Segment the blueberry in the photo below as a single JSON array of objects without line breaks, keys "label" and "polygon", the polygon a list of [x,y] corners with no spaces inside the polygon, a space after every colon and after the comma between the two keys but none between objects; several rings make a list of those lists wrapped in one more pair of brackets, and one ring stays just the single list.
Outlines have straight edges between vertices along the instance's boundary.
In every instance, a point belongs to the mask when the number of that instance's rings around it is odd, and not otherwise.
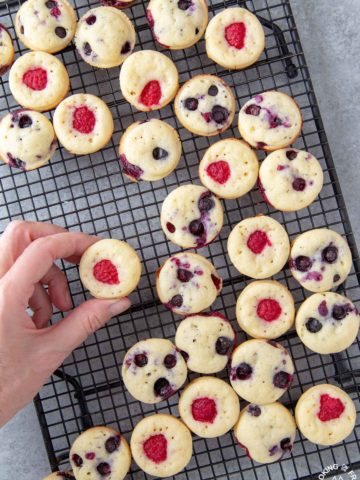
[{"label": "blueberry", "polygon": [[120,436],[118,435],[116,436],[114,436],[107,439],[105,443],[105,448],[108,453],[112,453],[116,450],[117,450],[120,444]]},{"label": "blueberry", "polygon": [[169,354],[165,356],[164,363],[164,364],[167,369],[171,369],[175,367],[177,362],[175,355]]},{"label": "blueberry", "polygon": [[261,409],[258,405],[250,404],[248,407],[248,413],[253,416],[258,417],[261,415]]},{"label": "blueberry", "polygon": [[191,221],[189,225],[189,232],[195,236],[201,236],[204,232],[205,231],[203,223],[200,220],[196,219],[192,221]]},{"label": "blueberry", "polygon": [[220,336],[217,340],[215,346],[216,352],[220,355],[225,355],[230,351],[228,350],[232,347],[233,341],[229,338],[224,336]]},{"label": "blueberry", "polygon": [[305,325],[308,331],[312,333],[316,333],[320,331],[322,328],[322,324],[318,319],[311,317],[306,323]]},{"label": "blueberry", "polygon": [[249,115],[258,116],[260,114],[261,108],[260,106],[253,104],[246,107],[245,112],[245,113]]},{"label": "blueberry", "polygon": [[83,50],[85,55],[88,56],[91,54],[92,50],[92,49],[89,43],[87,42],[86,41],[83,45]]},{"label": "blueberry", "polygon": [[294,160],[297,156],[297,152],[293,150],[288,150],[286,153],[286,157],[290,160]]},{"label": "blueberry", "polygon": [[194,111],[198,108],[198,100],[195,98],[190,97],[186,99],[184,103],[187,110]]},{"label": "blueberry", "polygon": [[246,380],[250,378],[252,374],[253,370],[251,366],[247,363],[243,362],[237,367],[236,371],[236,375],[239,380]]},{"label": "blueberry", "polygon": [[169,395],[171,389],[170,384],[168,380],[164,378],[160,378],[155,382],[154,387],[154,391],[157,396],[165,397]]},{"label": "blueberry", "polygon": [[273,378],[273,383],[275,387],[282,389],[286,389],[289,387],[292,380],[292,375],[284,371],[280,371],[275,374]]},{"label": "blueberry", "polygon": [[134,362],[136,366],[140,367],[144,367],[148,363],[148,359],[146,354],[136,354],[134,358]]},{"label": "blueberry", "polygon": [[210,192],[207,192],[201,196],[198,202],[198,207],[201,212],[206,212],[211,210],[215,205],[215,203],[212,197]]},{"label": "blueberry", "polygon": [[183,298],[180,294],[173,296],[169,303],[170,303],[171,306],[176,307],[181,307],[181,306],[183,303]]},{"label": "blueberry", "polygon": [[190,281],[193,277],[193,273],[188,270],[179,268],[177,272],[177,276],[178,280],[184,283],[186,283]]},{"label": "blueberry", "polygon": [[302,272],[306,272],[307,271],[311,268],[312,264],[312,262],[310,258],[306,256],[301,256],[303,255],[296,257],[295,262],[296,269]]},{"label": "blueberry", "polygon": [[199,29],[197,28],[195,28],[195,35],[198,35],[199,31]]},{"label": "blueberry", "polygon": [[53,9],[51,8],[57,7],[57,2],[53,0],[48,0],[45,2],[45,6],[49,9]]},{"label": "blueberry", "polygon": [[9,165],[14,168],[17,168],[23,171],[27,170],[26,169],[26,163],[20,159],[16,157],[14,157],[9,153],[7,153],[7,156],[9,161]]},{"label": "blueberry", "polygon": [[75,465],[75,466],[80,467],[83,465],[83,461],[82,457],[81,457],[77,454],[76,453],[72,455],[72,460]]},{"label": "blueberry", "polygon": [[211,113],[212,117],[215,122],[219,124],[223,124],[227,119],[229,115],[229,113],[227,109],[219,105],[216,105],[212,108]]},{"label": "blueberry", "polygon": [[340,276],[339,274],[335,274],[333,278],[333,282],[335,283],[339,281],[340,280]]},{"label": "blueberry", "polygon": [[211,96],[216,96],[218,92],[218,88],[214,85],[213,85],[209,87],[208,91],[208,95]]},{"label": "blueberry", "polygon": [[330,264],[334,263],[337,260],[338,256],[338,248],[332,245],[327,246],[322,252],[322,260]]},{"label": "blueberry", "polygon": [[339,305],[334,305],[332,311],[332,317],[336,320],[341,320],[346,317],[347,313],[347,308],[346,310],[345,306]]},{"label": "blueberry", "polygon": [[188,9],[192,4],[192,1],[190,0],[179,0],[177,5],[179,9],[184,11]]},{"label": "blueberry", "polygon": [[31,126],[33,122],[29,115],[23,115],[19,120],[19,127],[22,128],[27,128]]},{"label": "blueberry", "polygon": [[96,16],[94,15],[90,15],[90,16],[85,19],[87,20],[85,20],[88,25],[93,25],[96,21]]},{"label": "blueberry", "polygon": [[292,445],[291,440],[288,436],[280,441],[280,446],[282,450],[290,450],[292,449]]},{"label": "blueberry", "polygon": [[268,451],[269,451],[269,455],[271,456],[275,455],[276,451],[277,453],[278,447],[279,446],[275,445],[271,447]]},{"label": "blueberry", "polygon": [[299,177],[296,177],[292,183],[292,186],[295,191],[302,191],[304,190],[306,186],[306,182],[303,178]]},{"label": "blueberry", "polygon": [[58,37],[62,39],[66,37],[67,34],[65,28],[59,26],[55,28],[55,33]]},{"label": "blueberry", "polygon": [[183,357],[186,362],[187,362],[189,358],[189,354],[185,351],[181,350],[180,353]]},{"label": "blueberry", "polygon": [[106,476],[110,475],[111,471],[111,468],[109,464],[105,462],[102,462],[98,464],[96,468],[97,468],[97,470],[101,476]]},{"label": "blueberry", "polygon": [[159,147],[155,147],[152,152],[152,155],[155,160],[159,160],[167,157],[168,155],[168,151],[164,149]]},{"label": "blueberry", "polygon": [[131,47],[130,42],[126,41],[123,45],[121,49],[121,52],[119,52],[123,55],[127,54],[131,51]]}]

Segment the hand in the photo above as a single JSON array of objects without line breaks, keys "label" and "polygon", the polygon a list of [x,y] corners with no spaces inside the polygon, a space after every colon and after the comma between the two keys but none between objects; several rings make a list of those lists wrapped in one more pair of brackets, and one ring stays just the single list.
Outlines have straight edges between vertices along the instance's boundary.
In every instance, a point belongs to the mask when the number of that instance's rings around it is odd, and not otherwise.
[{"label": "hand", "polygon": [[[130,301],[126,298],[119,300],[89,300],[73,310],[63,319],[54,325],[48,326],[52,313],[52,304],[62,311],[71,310],[72,304],[65,274],[53,263],[57,259],[63,259],[72,263],[78,263],[84,250],[99,239],[80,233],[72,233],[56,225],[41,223],[15,221],[9,224],[0,240],[0,426],[7,422],[14,414],[31,400],[55,369],[59,367],[65,358],[91,334],[101,327],[113,316],[121,313],[130,306]],[[27,312],[28,306],[33,312],[32,317]]]}]

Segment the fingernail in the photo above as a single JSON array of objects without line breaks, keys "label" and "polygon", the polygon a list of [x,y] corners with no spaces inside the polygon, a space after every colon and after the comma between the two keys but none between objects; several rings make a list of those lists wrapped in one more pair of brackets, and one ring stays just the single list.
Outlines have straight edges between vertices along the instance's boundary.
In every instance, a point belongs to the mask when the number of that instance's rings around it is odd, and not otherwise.
[{"label": "fingernail", "polygon": [[130,300],[126,297],[125,297],[111,304],[109,308],[111,315],[114,316],[119,314],[123,312],[128,309],[131,305],[131,304]]}]

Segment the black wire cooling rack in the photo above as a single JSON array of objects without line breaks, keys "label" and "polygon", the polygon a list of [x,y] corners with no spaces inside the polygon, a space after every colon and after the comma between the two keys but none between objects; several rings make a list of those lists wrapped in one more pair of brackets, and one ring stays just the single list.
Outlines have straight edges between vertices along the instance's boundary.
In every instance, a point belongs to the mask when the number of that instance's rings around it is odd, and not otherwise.
[{"label": "black wire cooling rack", "polygon": [[[4,165],[0,167],[1,202],[0,225],[2,231],[11,219],[20,219],[55,222],[69,229],[126,240],[135,247],[143,260],[143,273],[139,287],[132,296],[133,308],[127,313],[115,318],[74,352],[34,399],[52,470],[67,466],[70,445],[81,431],[92,425],[107,424],[119,429],[129,441],[132,429],[144,415],[159,412],[177,413],[178,394],[154,407],[135,401],[124,388],[119,369],[125,352],[138,340],[158,336],[173,339],[179,319],[158,303],[155,288],[155,271],[164,260],[179,249],[164,238],[159,221],[160,206],[166,195],[178,185],[190,182],[199,183],[197,168],[205,149],[218,138],[209,139],[192,135],[177,122],[171,106],[149,114],[135,111],[121,96],[118,79],[119,69],[97,70],[84,63],[71,45],[58,56],[68,68],[71,81],[71,93],[86,92],[100,96],[109,105],[115,120],[115,130],[111,143],[99,153],[88,156],[75,157],[60,147],[49,164],[35,171],[24,173]],[[175,52],[165,51],[176,63],[182,82],[199,73],[213,73],[223,78],[236,90],[237,110],[252,96],[268,89],[278,89],[293,96],[300,106],[304,120],[302,135],[296,142],[296,148],[309,150],[320,160],[325,173],[325,184],[319,198],[308,208],[295,213],[278,213],[264,203],[257,189],[238,200],[224,201],[225,223],[219,238],[213,244],[198,251],[213,262],[224,279],[224,289],[212,308],[224,312],[236,329],[235,312],[236,298],[249,280],[237,274],[227,256],[226,243],[231,227],[244,218],[260,213],[269,214],[283,224],[292,239],[301,232],[318,227],[330,227],[346,237],[354,257],[354,267],[346,283],[338,289],[356,302],[360,299],[359,276],[359,259],[311,81],[288,0],[212,1],[209,6],[211,16],[227,7],[241,5],[257,14],[266,30],[266,51],[255,65],[243,71],[229,72],[214,64],[206,55],[203,40],[192,48]],[[360,466],[359,439],[360,429],[359,422],[354,433],[336,447],[319,447],[307,441],[298,433],[292,454],[272,465],[260,465],[247,458],[230,433],[220,438],[206,440],[194,436],[194,455],[186,470],[176,476],[176,480],[233,479],[314,479],[323,468],[334,463],[349,465],[354,470]],[[132,183],[122,175],[117,156],[117,147],[121,133],[133,122],[147,117],[162,118],[177,128],[182,139],[183,155],[179,166],[173,174],[161,181]],[[280,339],[295,360],[296,370],[294,384],[282,400],[291,410],[302,391],[317,383],[329,382],[338,385],[350,394],[359,410],[360,351],[358,342],[342,354],[321,356],[306,349],[292,330]],[[153,41],[145,16],[146,2],[138,0],[132,7],[125,10],[136,25],[138,49],[164,50]],[[25,51],[16,38],[12,22],[20,2],[8,0],[0,4],[1,21],[10,29],[18,55]],[[79,281],[77,267],[64,264],[75,304],[80,304],[87,296]],[[0,80],[0,115],[17,106],[10,92],[7,75]],[[287,268],[274,277],[290,287],[298,305],[305,297],[305,292],[293,279]],[[78,17],[99,3],[92,0],[75,0]],[[140,480],[150,478],[133,464],[129,478]],[[234,126],[220,137],[240,136]],[[61,318],[61,313],[55,311],[54,322]],[[238,329],[239,342],[246,337]]]}]

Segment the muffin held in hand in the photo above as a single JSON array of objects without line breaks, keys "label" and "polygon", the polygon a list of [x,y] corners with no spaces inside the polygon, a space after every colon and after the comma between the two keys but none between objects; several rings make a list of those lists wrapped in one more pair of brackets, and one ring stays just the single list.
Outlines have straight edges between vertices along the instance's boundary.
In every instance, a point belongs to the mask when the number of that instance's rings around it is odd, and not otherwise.
[{"label": "muffin held in hand", "polygon": [[126,242],[114,239],[102,239],[90,246],[84,253],[81,258],[79,269],[80,273],[80,278],[85,288],[89,290],[92,295],[97,298],[108,299],[113,299],[125,297],[133,291],[137,286],[139,282],[141,274],[141,265],[139,257],[133,248]]}]

